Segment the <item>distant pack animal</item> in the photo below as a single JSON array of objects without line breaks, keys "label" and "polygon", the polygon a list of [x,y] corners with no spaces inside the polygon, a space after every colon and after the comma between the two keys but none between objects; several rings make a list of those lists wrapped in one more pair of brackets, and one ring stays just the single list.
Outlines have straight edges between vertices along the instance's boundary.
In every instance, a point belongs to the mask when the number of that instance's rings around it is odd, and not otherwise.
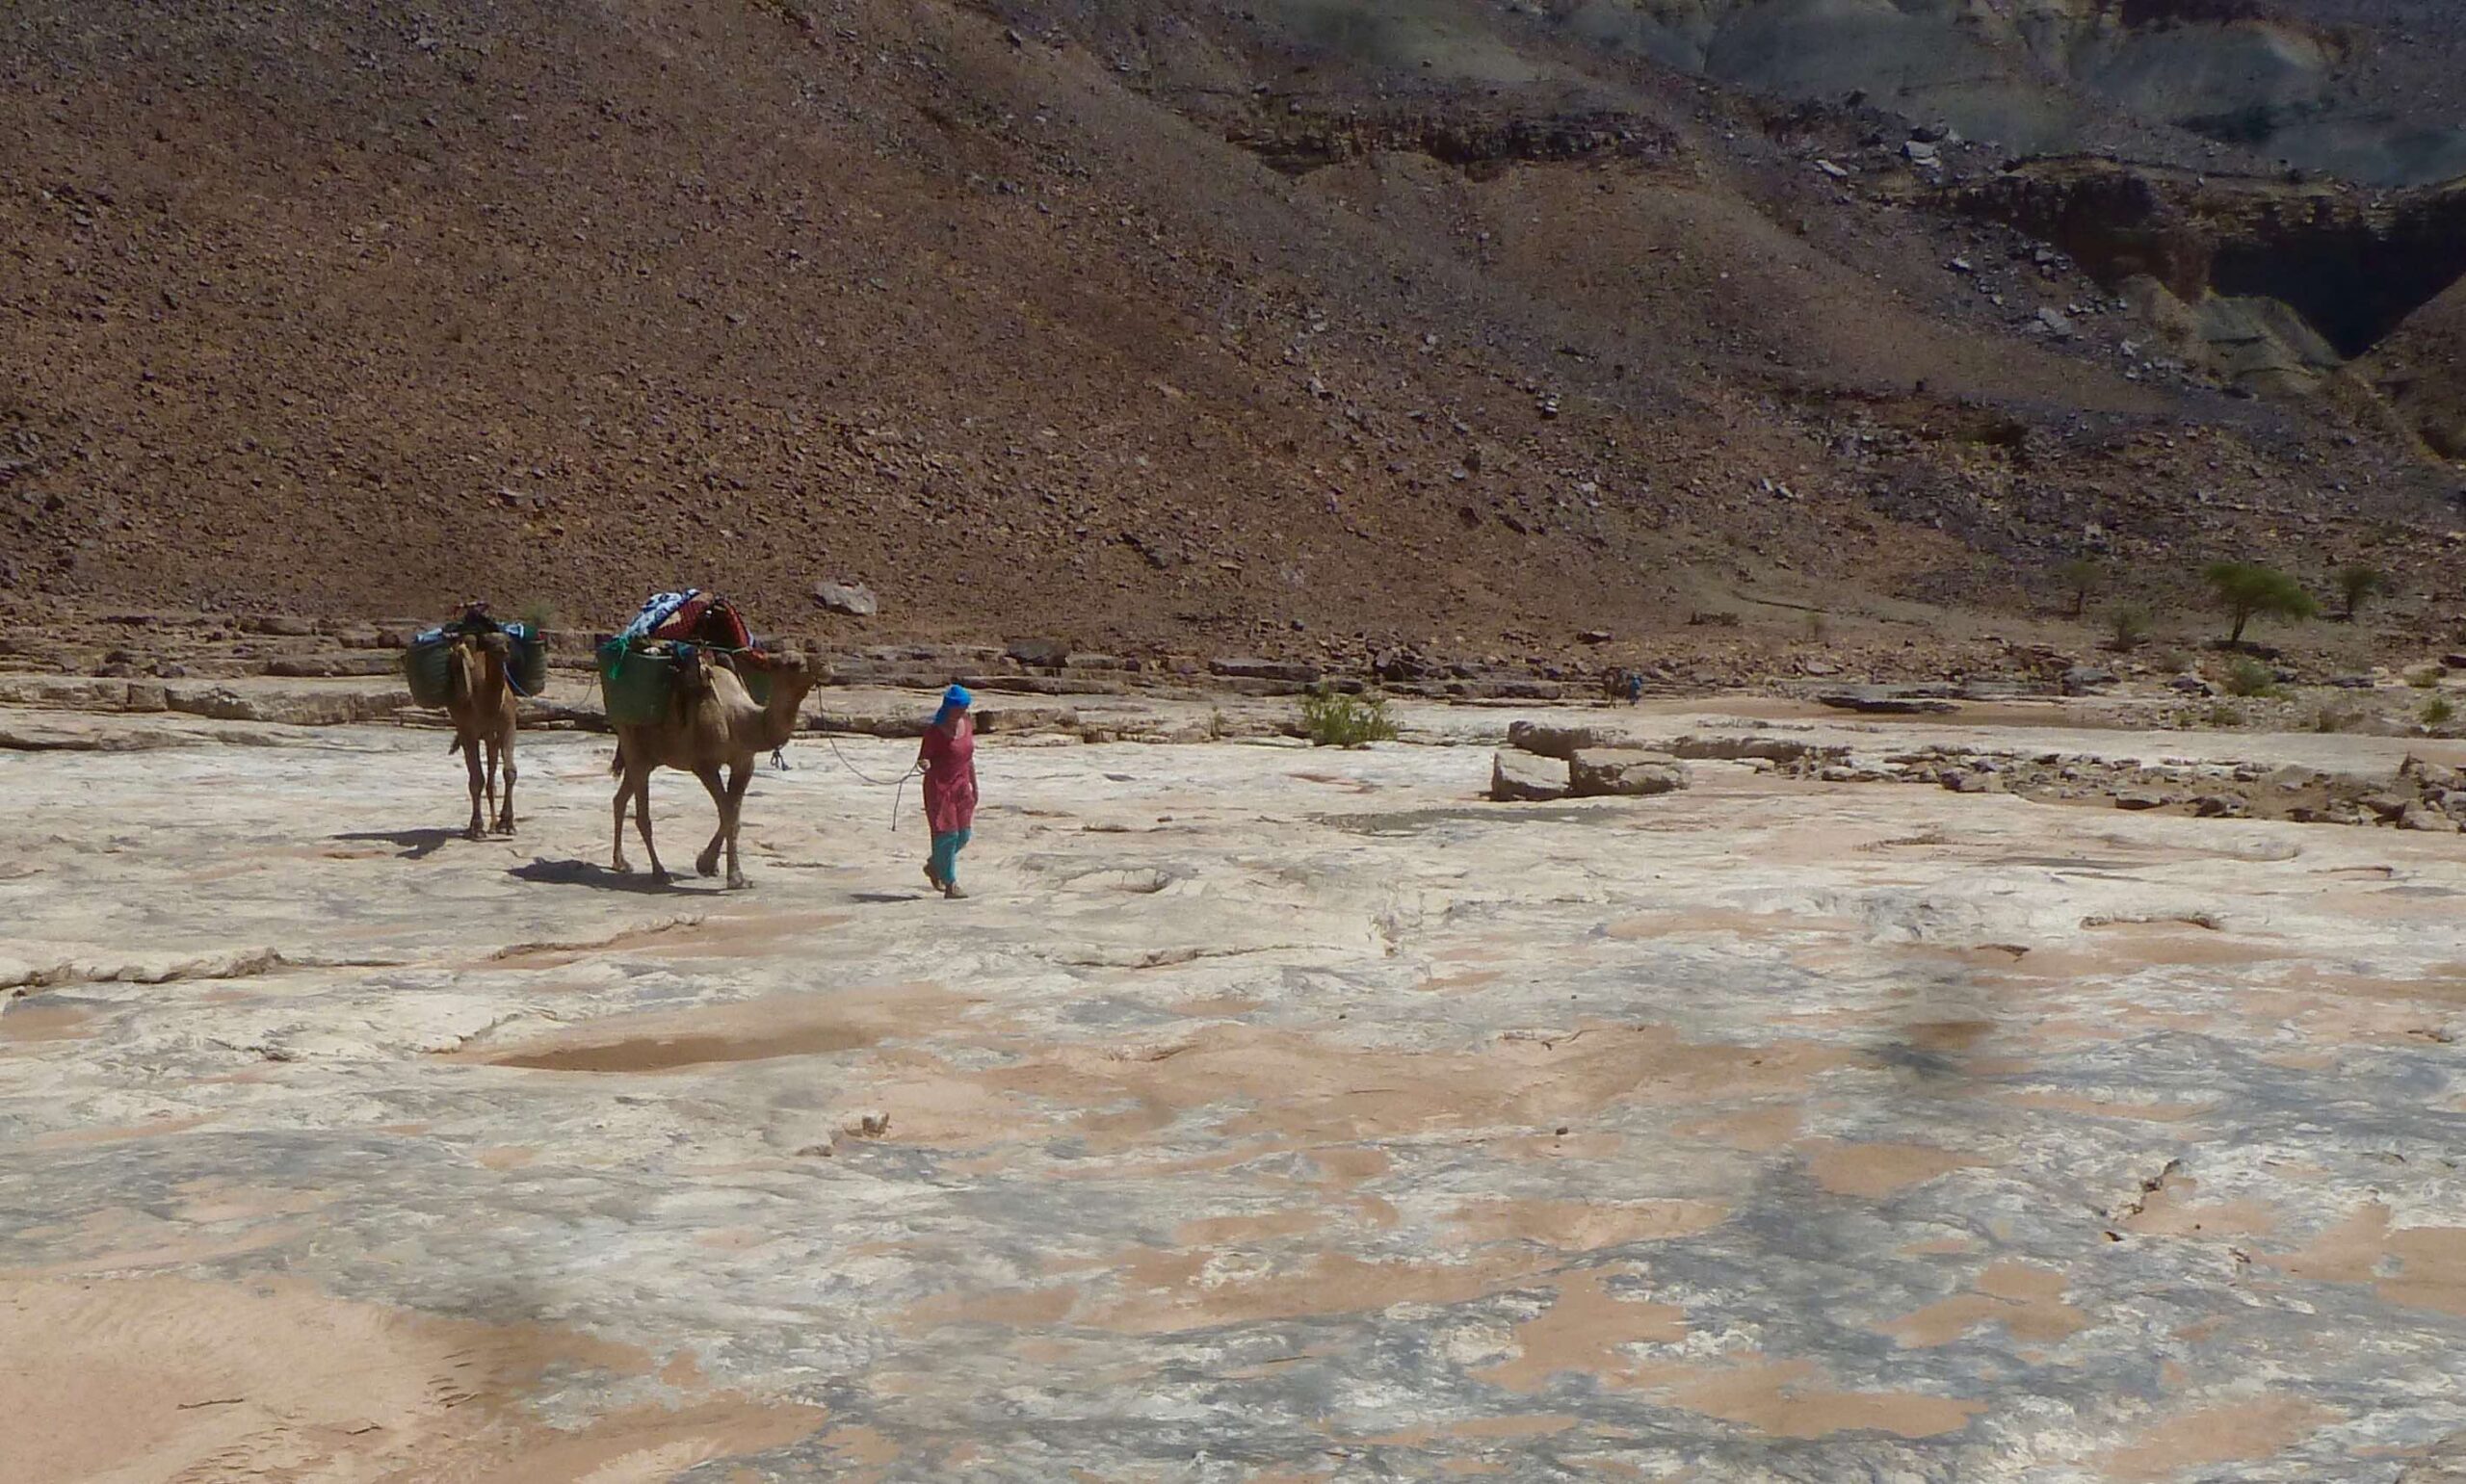
[{"label": "distant pack animal", "polygon": [[511,836],[516,827],[513,797],[516,775],[514,745],[518,704],[509,675],[512,640],[504,632],[465,632],[452,638],[448,659],[449,694],[446,706],[457,736],[449,750],[464,755],[471,804],[466,838],[480,841],[488,831]]}]

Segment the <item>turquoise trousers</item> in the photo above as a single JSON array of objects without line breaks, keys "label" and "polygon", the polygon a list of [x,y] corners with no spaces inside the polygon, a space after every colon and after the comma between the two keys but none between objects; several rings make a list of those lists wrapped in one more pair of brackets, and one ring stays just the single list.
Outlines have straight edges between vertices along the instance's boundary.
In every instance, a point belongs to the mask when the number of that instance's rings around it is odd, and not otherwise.
[{"label": "turquoise trousers", "polygon": [[933,835],[930,861],[936,878],[946,883],[956,884],[956,862],[958,852],[972,838],[972,829],[962,829],[958,831]]}]

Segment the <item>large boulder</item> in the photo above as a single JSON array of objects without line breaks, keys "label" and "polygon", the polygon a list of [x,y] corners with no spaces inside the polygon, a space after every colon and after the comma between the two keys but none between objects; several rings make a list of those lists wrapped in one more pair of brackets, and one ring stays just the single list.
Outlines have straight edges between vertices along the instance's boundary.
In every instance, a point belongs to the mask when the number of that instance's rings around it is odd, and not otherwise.
[{"label": "large boulder", "polygon": [[1651,795],[1683,790],[1692,781],[1685,765],[1669,754],[1635,748],[1587,748],[1577,750],[1570,763],[1571,792],[1578,797]]},{"label": "large boulder", "polygon": [[813,586],[813,599],[827,611],[852,616],[864,617],[876,616],[879,611],[879,598],[863,584],[823,580]]},{"label": "large boulder", "polygon": [[1508,746],[1538,756],[1569,762],[1578,750],[1616,745],[1614,742],[1597,729],[1582,726],[1566,726],[1519,720],[1510,723],[1508,735]]},{"label": "large boulder", "polygon": [[2398,827],[2404,830],[2443,833],[2455,833],[2460,830],[2457,821],[2445,813],[2424,804],[2415,804],[2407,807],[2398,819]]},{"label": "large boulder", "polygon": [[1567,797],[1571,787],[1568,766],[1563,762],[1512,751],[1495,752],[1489,797],[1501,801],[1546,801]]}]

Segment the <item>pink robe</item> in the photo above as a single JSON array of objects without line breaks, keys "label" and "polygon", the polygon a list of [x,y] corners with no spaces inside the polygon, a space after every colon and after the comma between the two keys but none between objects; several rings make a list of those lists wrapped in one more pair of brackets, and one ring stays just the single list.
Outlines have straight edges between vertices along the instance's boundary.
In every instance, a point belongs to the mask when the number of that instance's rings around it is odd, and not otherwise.
[{"label": "pink robe", "polygon": [[936,836],[971,829],[978,794],[973,760],[974,742],[972,721],[963,717],[957,723],[955,735],[938,725],[928,727],[919,755],[929,766],[923,781],[923,798],[931,831]]}]

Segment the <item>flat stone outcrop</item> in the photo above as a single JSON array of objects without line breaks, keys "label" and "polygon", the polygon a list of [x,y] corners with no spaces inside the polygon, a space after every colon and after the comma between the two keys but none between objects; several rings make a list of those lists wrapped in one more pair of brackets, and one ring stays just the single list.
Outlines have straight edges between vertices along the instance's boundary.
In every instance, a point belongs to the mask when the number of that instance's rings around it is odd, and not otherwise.
[{"label": "flat stone outcrop", "polygon": [[1685,764],[1667,753],[1633,748],[1588,748],[1576,751],[1570,765],[1571,793],[1578,797],[1623,796],[1650,796],[1688,789],[1692,778]]},{"label": "flat stone outcrop", "polygon": [[1494,753],[1489,797],[1498,801],[1547,801],[1566,797],[1572,790],[1569,765],[1564,761],[1508,750]]},{"label": "flat stone outcrop", "polygon": [[1508,734],[1508,745],[1525,753],[1570,762],[1578,750],[1620,745],[1620,740],[1596,727],[1518,720],[1510,723]]}]

